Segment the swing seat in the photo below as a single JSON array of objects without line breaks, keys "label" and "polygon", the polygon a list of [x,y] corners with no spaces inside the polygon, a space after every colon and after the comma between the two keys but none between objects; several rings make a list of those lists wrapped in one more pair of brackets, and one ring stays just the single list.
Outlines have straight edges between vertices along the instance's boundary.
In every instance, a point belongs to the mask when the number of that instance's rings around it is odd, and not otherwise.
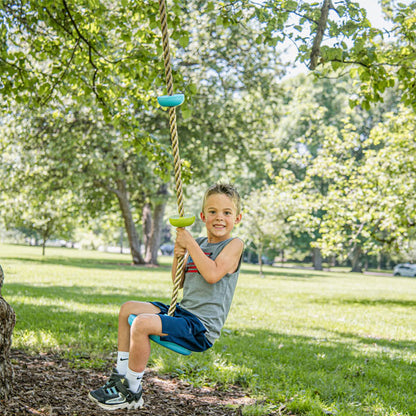
[{"label": "swing seat", "polygon": [[[162,346],[175,352],[186,356],[191,354],[191,351],[184,347],[175,343],[168,341],[164,341],[160,339],[160,336],[153,335],[149,335],[149,338],[154,342]],[[133,322],[137,315],[131,314],[128,318],[128,322],[131,326]]]},{"label": "swing seat", "polygon": [[183,103],[185,98],[183,94],[175,94],[173,95],[169,95],[161,96],[157,98],[159,104],[163,107],[174,107],[179,106]]}]

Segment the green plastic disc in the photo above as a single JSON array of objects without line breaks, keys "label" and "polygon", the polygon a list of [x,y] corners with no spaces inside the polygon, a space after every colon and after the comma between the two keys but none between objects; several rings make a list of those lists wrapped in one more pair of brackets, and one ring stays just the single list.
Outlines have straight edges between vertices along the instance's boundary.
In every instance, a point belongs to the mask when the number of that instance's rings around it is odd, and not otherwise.
[{"label": "green plastic disc", "polygon": [[180,228],[186,227],[191,225],[193,224],[195,220],[195,216],[186,215],[182,217],[178,215],[175,215],[169,218],[169,220],[170,224],[175,227]]}]

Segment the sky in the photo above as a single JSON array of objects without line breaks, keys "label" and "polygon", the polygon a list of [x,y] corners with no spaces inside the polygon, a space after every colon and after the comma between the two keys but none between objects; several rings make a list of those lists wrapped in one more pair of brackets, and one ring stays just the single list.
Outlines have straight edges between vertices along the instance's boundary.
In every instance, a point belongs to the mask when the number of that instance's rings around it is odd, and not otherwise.
[{"label": "sky", "polygon": [[[386,27],[386,22],[383,18],[381,11],[381,6],[377,0],[354,0],[363,8],[367,10],[367,16],[369,21],[370,19],[371,24],[379,29]],[[405,0],[401,3],[408,3],[410,2]]]},{"label": "sky", "polygon": [[379,2],[376,0],[356,0],[360,5],[361,7],[366,9],[367,13],[367,16],[370,21],[372,25],[378,28],[381,28],[386,25],[381,12],[381,8]]},{"label": "sky", "polygon": [[[361,7],[367,9],[367,16],[374,27],[379,28],[385,27],[386,22],[383,19],[380,5],[378,0],[354,0],[359,3]],[[400,4],[401,3],[408,5],[415,0],[400,0]]]}]

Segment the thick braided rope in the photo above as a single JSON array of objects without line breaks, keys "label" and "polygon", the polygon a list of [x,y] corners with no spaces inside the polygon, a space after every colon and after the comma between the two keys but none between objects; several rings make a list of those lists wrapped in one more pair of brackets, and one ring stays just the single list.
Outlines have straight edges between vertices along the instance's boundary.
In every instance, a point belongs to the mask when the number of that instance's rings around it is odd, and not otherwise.
[{"label": "thick braided rope", "polygon": [[[169,107],[169,119],[171,142],[174,161],[175,184],[178,210],[180,216],[184,216],[184,207],[181,174],[181,163],[179,153],[179,145],[176,121],[176,111],[175,107]],[[159,11],[162,34],[164,60],[165,74],[168,95],[173,95],[173,81],[170,58],[169,37],[167,23],[166,3],[165,0],[159,0]],[[172,294],[170,307],[168,313],[169,316],[173,316],[176,309],[176,306],[184,263],[184,256],[178,257],[176,272]]]}]

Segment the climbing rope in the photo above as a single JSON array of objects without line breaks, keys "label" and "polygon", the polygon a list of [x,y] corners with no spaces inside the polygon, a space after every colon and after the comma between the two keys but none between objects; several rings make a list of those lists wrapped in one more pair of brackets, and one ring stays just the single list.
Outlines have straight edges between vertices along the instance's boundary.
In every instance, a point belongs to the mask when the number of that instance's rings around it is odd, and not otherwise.
[{"label": "climbing rope", "polygon": [[[171,143],[174,161],[174,166],[175,184],[178,212],[182,218],[184,215],[184,206],[181,173],[181,162],[179,154],[179,144],[176,120],[176,107],[169,107],[169,119]],[[163,48],[165,75],[167,89],[168,95],[173,95],[173,81],[170,56],[169,37],[167,22],[166,1],[164,0],[159,0],[159,13],[161,25]],[[173,316],[176,309],[176,305],[180,286],[184,263],[184,256],[180,256],[177,260],[177,265],[172,294],[170,307],[168,313],[169,316]]]}]

